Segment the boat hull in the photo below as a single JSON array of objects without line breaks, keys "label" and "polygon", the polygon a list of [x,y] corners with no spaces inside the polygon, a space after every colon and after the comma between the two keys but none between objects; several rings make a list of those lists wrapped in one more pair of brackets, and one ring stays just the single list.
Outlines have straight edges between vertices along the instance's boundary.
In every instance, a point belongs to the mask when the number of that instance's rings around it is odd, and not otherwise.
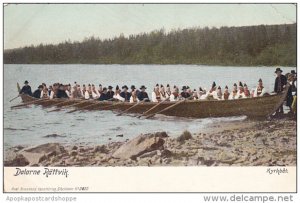
[{"label": "boat hull", "polygon": [[[288,86],[281,94],[272,95],[261,97],[232,100],[188,100],[183,102],[168,110],[162,112],[161,114],[168,116],[195,118],[220,117],[240,116],[244,115],[250,118],[264,118],[269,116],[275,112],[285,100]],[[54,106],[60,107],[69,106],[87,111],[88,110],[110,110],[122,112],[129,109],[126,113],[142,114],[157,104],[153,102],[147,102],[136,105],[134,108],[128,109],[136,104],[133,103],[104,101],[73,99],[75,100],[59,99],[53,99],[39,102],[35,104],[45,107]],[[146,114],[149,115],[162,110],[172,105],[177,102],[164,102]],[[28,102],[38,100],[27,95],[21,95],[23,102]]]}]

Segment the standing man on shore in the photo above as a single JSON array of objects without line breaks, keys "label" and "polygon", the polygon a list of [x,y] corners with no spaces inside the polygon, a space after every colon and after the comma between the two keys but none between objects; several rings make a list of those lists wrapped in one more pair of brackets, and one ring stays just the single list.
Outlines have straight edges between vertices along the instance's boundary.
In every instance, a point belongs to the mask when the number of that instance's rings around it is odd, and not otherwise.
[{"label": "standing man on shore", "polygon": [[[285,86],[287,83],[287,78],[283,75],[282,74],[282,70],[280,68],[276,68],[275,72],[277,76],[275,80],[274,91],[274,92],[278,93],[282,92],[285,87]],[[276,112],[276,114],[281,113],[279,114],[283,114],[283,106],[282,104]]]}]

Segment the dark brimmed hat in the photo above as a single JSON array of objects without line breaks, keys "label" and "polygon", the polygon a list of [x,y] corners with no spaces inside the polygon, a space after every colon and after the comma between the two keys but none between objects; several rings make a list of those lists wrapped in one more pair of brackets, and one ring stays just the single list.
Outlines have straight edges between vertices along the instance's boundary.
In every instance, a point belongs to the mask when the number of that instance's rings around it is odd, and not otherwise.
[{"label": "dark brimmed hat", "polygon": [[23,83],[25,84],[28,84],[29,82],[27,80]]},{"label": "dark brimmed hat", "polygon": [[244,83],[244,87],[247,87],[247,85],[248,84]]},{"label": "dark brimmed hat", "polygon": [[228,89],[228,86],[226,84],[225,89]]},{"label": "dark brimmed hat", "polygon": [[279,72],[277,71],[283,72],[280,68],[276,68],[275,73]]},{"label": "dark brimmed hat", "polygon": [[119,86],[117,84],[116,89],[117,90],[119,90]]},{"label": "dark brimmed hat", "polygon": [[103,91],[107,90],[106,86],[105,88],[104,86]]},{"label": "dark brimmed hat", "polygon": [[239,87],[243,87],[243,86],[242,82],[239,82]]},{"label": "dark brimmed hat", "polygon": [[142,89],[148,89],[143,85],[139,88]]},{"label": "dark brimmed hat", "polygon": [[156,87],[159,87],[159,84],[156,84]]},{"label": "dark brimmed hat", "polygon": [[160,86],[161,88],[164,87],[162,83]]},{"label": "dark brimmed hat", "polygon": [[166,87],[170,87],[170,85],[168,83]]},{"label": "dark brimmed hat", "polygon": [[100,85],[99,83],[99,88],[101,86],[102,87],[101,83]]},{"label": "dark brimmed hat", "polygon": [[261,77],[258,81],[258,82],[262,82],[262,81]]},{"label": "dark brimmed hat", "polygon": [[291,72],[292,74],[296,74],[295,70],[292,70]]},{"label": "dark brimmed hat", "polygon": [[128,91],[128,89],[127,85],[124,85],[123,87],[122,85],[122,89],[127,89]]},{"label": "dark brimmed hat", "polygon": [[220,85],[219,87],[218,85],[218,89],[221,89]]},{"label": "dark brimmed hat", "polygon": [[203,91],[202,87],[200,87],[199,90],[202,91]]},{"label": "dark brimmed hat", "polygon": [[237,84],[235,82],[233,86],[237,87]]},{"label": "dark brimmed hat", "polygon": [[182,90],[186,90],[187,88],[188,87],[184,86],[183,85]]},{"label": "dark brimmed hat", "polygon": [[43,88],[43,86],[41,85],[39,85],[38,88]]},{"label": "dark brimmed hat", "polygon": [[113,89],[113,87],[112,86],[108,86],[108,89]]},{"label": "dark brimmed hat", "polygon": [[135,85],[131,85],[131,90],[135,90],[136,89]]}]

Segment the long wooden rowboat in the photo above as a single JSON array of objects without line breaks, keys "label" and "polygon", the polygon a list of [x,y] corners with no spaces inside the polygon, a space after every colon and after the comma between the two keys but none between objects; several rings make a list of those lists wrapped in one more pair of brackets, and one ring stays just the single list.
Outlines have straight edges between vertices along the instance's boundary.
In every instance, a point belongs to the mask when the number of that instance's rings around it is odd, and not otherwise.
[{"label": "long wooden rowboat", "polygon": [[[172,116],[194,118],[221,117],[238,116],[244,115],[250,118],[264,118],[273,114],[283,103],[286,97],[289,84],[288,84],[282,93],[260,97],[231,100],[186,100],[175,107],[162,112],[163,115]],[[132,103],[123,102],[117,105],[111,105],[117,103],[112,101],[108,101],[86,100],[86,102],[82,102],[82,99],[77,99],[69,100],[70,102],[65,103],[61,101],[68,101],[65,99],[55,99],[36,104],[46,107],[56,106],[60,107],[72,105],[73,108],[88,110],[114,110],[122,112],[123,111],[128,110],[126,113],[142,114],[150,109],[158,103],[151,102],[145,102],[130,109],[129,108],[136,104]],[[150,115],[156,112],[158,112],[174,104],[176,102],[166,102],[146,113],[146,115]],[[30,96],[22,94],[21,97],[23,102],[26,102],[38,100]],[[79,103],[76,106],[71,104]]]}]

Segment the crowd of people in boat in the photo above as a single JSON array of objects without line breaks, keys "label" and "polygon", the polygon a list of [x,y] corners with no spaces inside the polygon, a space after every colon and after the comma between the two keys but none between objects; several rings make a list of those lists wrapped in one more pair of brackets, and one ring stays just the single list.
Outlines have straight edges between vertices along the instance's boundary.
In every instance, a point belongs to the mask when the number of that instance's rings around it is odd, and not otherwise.
[{"label": "crowd of people in boat", "polygon": [[[147,88],[143,85],[138,89],[133,85],[130,86],[130,91],[127,85],[125,85],[120,88],[118,85],[114,88],[112,86],[104,87],[100,84],[97,88],[94,84],[82,85],[82,86],[75,81],[73,85],[69,84],[65,85],[60,83],[56,83],[48,86],[44,83],[43,83],[37,87],[39,88],[32,93],[31,88],[27,80],[19,93],[27,94],[36,98],[46,98],[50,99],[57,98],[69,98],[74,99],[78,98],[87,99],[96,99],[102,101],[113,101],[134,102],[147,101],[158,102],[166,100],[171,101],[177,101],[182,99],[197,100],[211,99],[220,100],[231,100],[245,98],[260,97],[268,94],[263,84],[262,79],[259,79],[255,89],[249,89],[246,83],[239,82],[234,83],[230,91],[227,85],[223,88],[214,82],[213,82],[211,87],[208,91],[200,86],[198,89],[193,89],[188,86],[179,87],[175,85],[171,87],[168,83],[165,87],[163,84],[156,84],[150,96],[146,91]],[[292,92],[295,92],[296,84],[296,72],[294,71],[288,74],[288,78],[284,75],[282,75],[282,70],[278,67],[275,72],[277,75],[275,82],[274,91],[276,93],[282,92],[288,81],[291,85],[287,98],[287,106],[291,107],[293,100]]]}]

